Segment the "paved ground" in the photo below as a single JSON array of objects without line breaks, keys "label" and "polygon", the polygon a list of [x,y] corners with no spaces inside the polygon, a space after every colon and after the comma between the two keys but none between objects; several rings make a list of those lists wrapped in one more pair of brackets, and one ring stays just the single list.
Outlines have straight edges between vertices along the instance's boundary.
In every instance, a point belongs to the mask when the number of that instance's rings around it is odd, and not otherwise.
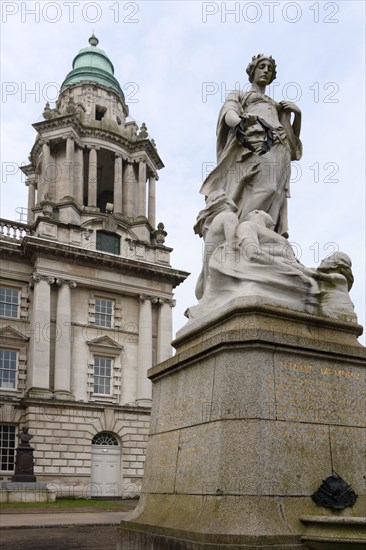
[{"label": "paved ground", "polygon": [[1,514],[0,523],[1,528],[13,528],[28,527],[32,528],[39,527],[48,527],[54,525],[58,526],[63,525],[89,525],[100,524],[111,525],[118,524],[122,519],[128,515],[128,512],[108,512],[99,511],[95,512],[77,512],[73,513],[65,512],[51,513],[33,514],[35,513],[27,514]]},{"label": "paved ground", "polygon": [[130,510],[136,506],[137,501],[122,503],[120,511],[106,511],[98,507],[65,509],[60,507],[48,508],[2,508],[0,520],[1,531],[0,536],[0,550],[116,550],[117,542],[117,528],[119,521],[127,516]]},{"label": "paved ground", "polygon": [[38,528],[23,528],[18,530],[12,529],[1,530],[0,535],[0,549],[3,550],[107,550],[116,550],[117,544],[117,525],[105,526],[101,525],[95,526],[86,526],[73,526]]}]

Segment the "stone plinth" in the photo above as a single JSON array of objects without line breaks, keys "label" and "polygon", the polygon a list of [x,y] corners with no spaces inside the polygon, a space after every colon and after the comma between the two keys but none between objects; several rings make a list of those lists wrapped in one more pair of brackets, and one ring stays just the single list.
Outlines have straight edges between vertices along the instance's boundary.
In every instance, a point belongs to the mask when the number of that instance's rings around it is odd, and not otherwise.
[{"label": "stone plinth", "polygon": [[56,499],[56,492],[55,488],[49,488],[47,484],[38,482],[34,483],[28,482],[30,483],[4,482],[0,486],[0,503],[31,502],[54,502]]},{"label": "stone plinth", "polygon": [[[151,430],[141,497],[138,507],[120,527],[119,550],[146,550],[152,548],[175,550],[221,549],[225,548],[255,550],[266,548],[293,550],[305,549],[307,543],[301,538],[309,527],[300,519],[306,517],[363,517],[366,508],[365,471],[366,421],[366,375],[365,348],[356,341],[363,328],[354,323],[341,322],[263,304],[260,300],[243,298],[223,307],[208,319],[191,322],[179,332],[175,344],[177,355],[149,370],[153,391]],[[358,496],[354,506],[336,512],[316,505],[310,497],[333,471],[343,478]],[[334,520],[322,528],[322,540],[334,543],[337,539]]]},{"label": "stone plinth", "polygon": [[306,516],[301,518],[301,522],[305,525],[306,529],[304,534],[302,535],[302,539],[307,545],[310,550],[347,550],[353,548],[358,548],[360,549],[365,547],[366,531],[366,517],[361,518],[357,517],[349,517],[345,516],[339,517]]},{"label": "stone plinth", "polygon": [[15,473],[11,480],[14,482],[36,482],[36,477],[34,474],[34,450],[31,446],[19,445],[16,450]]}]

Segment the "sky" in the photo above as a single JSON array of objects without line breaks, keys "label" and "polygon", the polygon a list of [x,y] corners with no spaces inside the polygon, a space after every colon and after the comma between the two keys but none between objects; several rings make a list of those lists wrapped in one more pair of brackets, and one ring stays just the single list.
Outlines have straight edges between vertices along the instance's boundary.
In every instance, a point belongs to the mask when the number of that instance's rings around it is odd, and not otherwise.
[{"label": "sky", "polygon": [[365,326],[365,86],[365,5],[364,1],[246,1],[242,2],[160,1],[95,1],[71,1],[1,2],[1,121],[1,218],[18,219],[17,208],[27,206],[27,190],[19,166],[26,163],[36,134],[31,124],[43,120],[42,114],[46,101],[54,104],[60,85],[72,67],[72,61],[80,49],[89,45],[87,40],[93,31],[114,65],[115,75],[124,91],[131,119],[140,124],[145,122],[165,165],[157,185],[157,221],[162,221],[168,233],[166,245],[173,247],[172,266],[192,273],[175,291],[174,333],[185,324],[184,310],[196,303],[194,289],[202,263],[202,241],[192,231],[198,211],[204,207],[204,199],[199,190],[203,180],[215,164],[217,116],[227,92],[248,86],[246,67],[252,56],[261,53],[274,56],[277,64],[277,78],[266,92],[277,101],[286,100],[295,102],[302,111],[302,140],[304,151],[302,159],[293,164],[289,208],[290,239],[301,262],[309,267],[316,267],[324,257],[337,250],[345,251],[352,259],[355,282],[350,294],[360,323]]}]

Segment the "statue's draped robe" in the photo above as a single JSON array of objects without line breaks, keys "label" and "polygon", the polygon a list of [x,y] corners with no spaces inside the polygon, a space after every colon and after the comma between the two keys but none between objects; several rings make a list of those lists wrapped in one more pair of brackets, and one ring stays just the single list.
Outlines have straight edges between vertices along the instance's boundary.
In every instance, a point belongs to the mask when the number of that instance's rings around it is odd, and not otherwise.
[{"label": "statue's draped robe", "polygon": [[211,255],[208,265],[204,293],[198,304],[189,308],[188,315],[192,318],[198,318],[220,307],[232,299],[245,296],[258,297],[264,302],[316,315],[319,290],[318,285],[314,277],[315,271],[308,269],[299,262],[291,245],[287,239],[267,228],[250,221],[245,221],[240,224],[237,229],[238,246],[235,250],[227,243],[220,244]]},{"label": "statue's draped robe", "polygon": [[[294,134],[290,121],[290,113],[282,110],[280,105],[267,96],[254,91],[246,92],[236,91],[229,94],[219,114],[217,130],[217,166],[208,176],[202,186],[200,192],[206,196],[215,191],[222,189],[237,204],[239,221],[243,221],[246,215],[253,210],[262,210],[270,214],[275,224],[275,231],[280,234],[288,233],[287,208],[287,199],[290,195],[289,191],[290,173],[290,160],[300,160],[302,152],[301,142]],[[247,141],[254,147],[255,151],[251,151],[240,144],[235,135],[235,128],[230,128],[225,121],[225,117],[229,110],[233,110],[241,117],[248,113],[256,115],[263,119],[274,128],[274,140],[270,151],[261,156],[257,155],[267,135],[259,122],[247,128],[245,133]]]}]

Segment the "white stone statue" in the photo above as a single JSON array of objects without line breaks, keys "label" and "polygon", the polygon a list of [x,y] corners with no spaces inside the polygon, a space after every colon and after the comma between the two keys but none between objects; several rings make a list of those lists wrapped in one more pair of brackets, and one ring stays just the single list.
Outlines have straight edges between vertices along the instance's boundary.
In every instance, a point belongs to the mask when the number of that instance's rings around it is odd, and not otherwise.
[{"label": "white stone statue", "polygon": [[291,245],[287,239],[274,231],[274,221],[268,213],[260,210],[254,210],[248,214],[243,222],[239,223],[235,204],[220,190],[208,196],[206,208],[199,213],[195,227],[196,233],[205,238],[203,267],[196,286],[196,296],[199,301],[197,305],[188,308],[186,314],[189,319],[201,318],[233,300],[242,296],[259,298],[265,303],[307,313],[353,322],[358,321],[348,293],[353,283],[350,258],[346,254],[338,252],[323,260],[317,269],[308,268],[299,262]]},{"label": "white stone statue", "polygon": [[[255,210],[247,215],[245,220],[237,225],[234,236],[229,241],[221,242],[214,250],[210,249],[210,254],[204,254],[208,262],[204,266],[198,282],[199,289],[203,288],[203,293],[198,305],[187,309],[188,318],[197,318],[213,311],[234,298],[242,296],[258,296],[265,299],[267,303],[309,313],[316,313],[319,288],[314,276],[314,270],[306,268],[298,260],[288,240],[274,231],[274,223],[270,215],[263,211]],[[234,226],[232,211],[220,212],[220,228],[225,227],[226,215]],[[205,242],[205,249],[211,246],[211,242]],[[206,236],[211,234],[209,225]],[[211,222],[211,226],[215,224],[215,217]]]},{"label": "white stone statue", "polygon": [[319,314],[342,320],[357,322],[357,317],[354,311],[354,306],[350,298],[349,293],[353,285],[354,280],[351,268],[352,264],[348,255],[342,252],[335,252],[321,262],[314,275],[319,285],[320,292],[319,301]]},{"label": "white stone statue", "polygon": [[[274,230],[281,235],[288,236],[287,199],[289,197],[290,161],[301,159],[302,149],[300,140],[301,116],[300,108],[288,101],[276,102],[265,94],[266,86],[276,78],[276,62],[270,57],[260,54],[253,57],[246,70],[252,86],[249,92],[235,91],[229,94],[220,112],[217,127],[217,165],[203,183],[200,192],[206,196],[218,190],[224,190],[226,194],[237,205],[239,221],[243,221],[249,212],[256,210],[262,210],[270,214],[275,224]],[[291,123],[292,112],[295,117]]]},{"label": "white stone statue", "polygon": [[208,265],[212,254],[218,246],[224,243],[226,248],[234,246],[234,240],[236,236],[236,230],[239,223],[238,217],[236,213],[237,208],[234,202],[226,196],[225,192],[221,190],[211,193],[206,199],[206,207],[198,215],[194,230],[198,235],[204,239],[203,267],[197,282],[195,292],[197,300],[200,300],[203,296],[208,278]]},{"label": "white stone statue", "polygon": [[217,130],[217,165],[203,183],[200,192],[205,195],[206,206],[198,215],[194,230],[204,241],[203,266],[196,287],[197,305],[189,308],[186,313],[189,319],[200,318],[238,297],[257,297],[262,302],[303,312],[353,322],[357,320],[348,292],[353,282],[350,258],[345,254],[339,252],[325,259],[317,269],[311,269],[299,263],[288,239],[287,200],[289,196],[290,162],[301,158],[302,146],[300,141],[301,111],[296,105],[287,101],[276,102],[265,94],[266,86],[276,78],[276,63],[272,57],[261,54],[253,57],[246,70],[252,85],[248,92],[234,91],[229,94],[219,114]]}]

